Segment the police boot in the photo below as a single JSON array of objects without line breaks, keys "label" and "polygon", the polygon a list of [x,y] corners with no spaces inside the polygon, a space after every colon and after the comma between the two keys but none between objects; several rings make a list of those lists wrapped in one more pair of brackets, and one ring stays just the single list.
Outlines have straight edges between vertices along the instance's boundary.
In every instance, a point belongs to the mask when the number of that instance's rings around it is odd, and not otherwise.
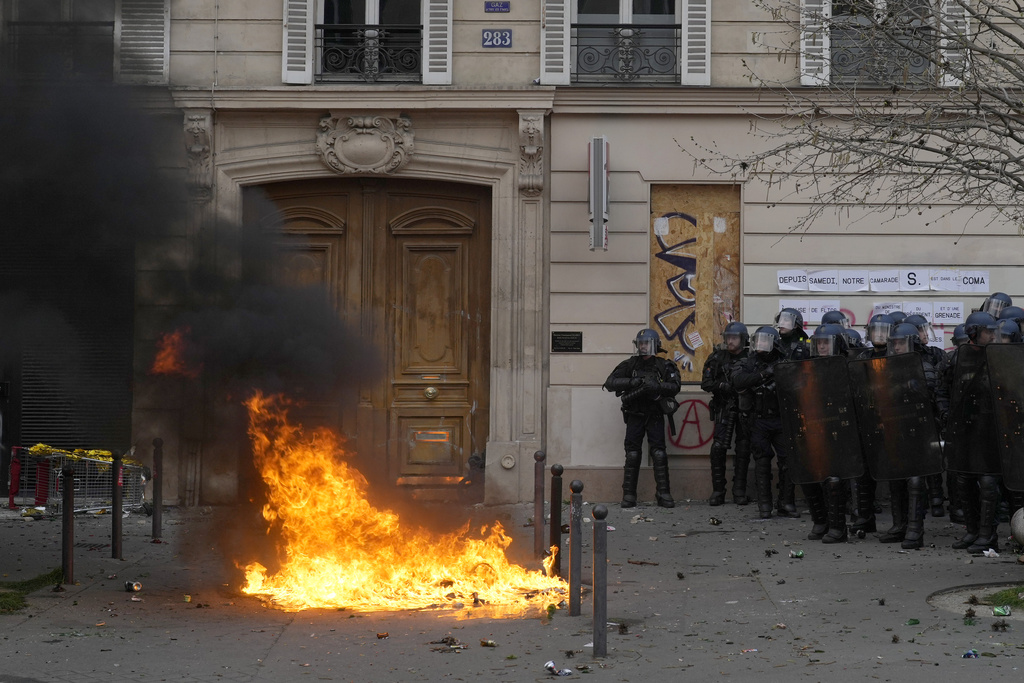
[{"label": "police boot", "polygon": [[930,512],[931,516],[936,518],[945,516],[942,474],[929,475],[927,478],[927,486],[930,503]]},{"label": "police boot", "polygon": [[917,549],[923,547],[924,537],[924,519],[926,507],[926,497],[931,495],[926,489],[926,485],[922,477],[914,477],[908,480],[908,514],[906,530],[901,546],[904,549]]},{"label": "police boot", "polygon": [[747,477],[750,459],[750,453],[749,442],[742,442],[737,439],[736,447],[734,457],[733,500],[734,504],[739,505],[747,505],[749,501],[747,490]]},{"label": "police boot", "polygon": [[636,506],[637,502],[637,494],[636,492],[640,467],[642,459],[642,454],[637,451],[627,451],[625,454],[625,459],[622,490],[623,488],[623,496],[620,505],[621,508],[631,508]]},{"label": "police boot", "polygon": [[1000,491],[1000,501],[998,507],[998,512],[997,519],[999,523],[1009,523],[1011,511],[1010,504],[1010,493],[1000,481],[999,489]]},{"label": "police boot", "polygon": [[876,522],[874,509],[875,497],[875,482],[866,471],[856,482],[857,502],[857,518],[851,526],[850,531],[855,533],[862,538],[866,533],[876,531]]},{"label": "police boot", "polygon": [[846,511],[849,516],[850,523],[852,524],[859,518],[858,510],[859,492],[859,486],[858,479],[854,478],[844,482],[848,485],[849,495],[847,501]]},{"label": "police boot", "polygon": [[980,497],[979,512],[979,527],[978,536],[974,543],[967,548],[968,552],[979,553],[989,549],[999,551],[998,536],[998,509],[1000,500],[999,481],[998,477],[990,475],[984,475],[979,478]]},{"label": "police boot", "polygon": [[958,540],[953,543],[951,547],[955,549],[967,549],[972,546],[978,537],[980,520],[979,515],[979,495],[976,477],[957,474],[955,482],[963,512],[964,522],[966,529],[964,535]]},{"label": "police boot", "polygon": [[710,506],[719,506],[723,504],[725,500],[727,482],[726,475],[726,448],[717,443],[712,445],[710,455],[710,463],[713,492],[708,502]]},{"label": "police boot", "polygon": [[670,492],[669,474],[667,452],[663,449],[652,449],[650,454],[652,460],[656,489],[656,499],[658,507],[670,508],[674,508],[675,504]]},{"label": "police boot", "polygon": [[881,543],[891,543],[900,542],[904,539],[907,527],[908,515],[908,502],[907,480],[895,480],[890,482],[891,507],[893,522],[892,526],[878,538]]},{"label": "police boot", "polygon": [[846,520],[846,483],[837,479],[829,479],[822,485],[827,498],[828,524],[828,531],[821,540],[826,544],[846,542],[848,538]]},{"label": "police boot", "polygon": [[755,458],[755,484],[757,495],[757,501],[759,514],[760,518],[765,519],[772,517],[772,483],[771,458]]},{"label": "police boot", "polygon": [[948,493],[948,508],[950,521],[956,524],[965,524],[963,506],[961,500],[959,486],[958,488],[956,473],[952,472],[946,472],[946,489]]},{"label": "police boot", "polygon": [[779,469],[779,498],[777,506],[776,513],[779,517],[796,518],[800,518],[800,514],[795,505],[795,486],[789,476],[788,468],[782,464]]},{"label": "police boot", "polygon": [[812,529],[807,535],[808,540],[821,540],[829,528],[828,512],[823,485],[816,483],[802,485],[803,494],[808,505],[812,521]]}]

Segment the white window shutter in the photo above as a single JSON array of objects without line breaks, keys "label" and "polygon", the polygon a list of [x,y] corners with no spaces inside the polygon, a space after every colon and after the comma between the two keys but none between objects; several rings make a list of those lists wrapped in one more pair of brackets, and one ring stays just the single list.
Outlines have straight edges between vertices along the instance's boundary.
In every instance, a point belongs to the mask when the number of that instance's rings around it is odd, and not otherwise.
[{"label": "white window shutter", "polygon": [[282,63],[282,79],[284,83],[295,84],[309,84],[313,82],[313,46],[316,5],[316,0],[284,0]]},{"label": "white window shutter", "polygon": [[423,62],[422,80],[423,84],[448,85],[452,84],[452,0],[422,0],[423,48]]},{"label": "white window shutter", "polygon": [[830,81],[830,40],[828,23],[831,17],[831,0],[801,0],[800,68],[800,85],[811,86],[827,85]]},{"label": "white window shutter", "polygon": [[940,46],[942,62],[949,64],[949,68],[943,70],[940,79],[940,85],[947,87],[960,87],[963,83],[960,74],[966,73],[970,56],[967,46],[970,28],[969,14],[967,8],[955,0],[942,0],[941,6],[940,31]]},{"label": "white window shutter", "polygon": [[711,35],[710,0],[683,0],[681,60],[681,85],[710,85]]},{"label": "white window shutter", "polygon": [[129,84],[167,84],[169,67],[169,33],[170,23],[169,0],[122,0],[115,24],[117,82]]},{"label": "white window shutter", "polygon": [[543,9],[541,31],[541,63],[540,84],[545,85],[568,85],[571,81],[571,61],[570,56],[571,26],[570,21],[572,0],[543,0]]}]

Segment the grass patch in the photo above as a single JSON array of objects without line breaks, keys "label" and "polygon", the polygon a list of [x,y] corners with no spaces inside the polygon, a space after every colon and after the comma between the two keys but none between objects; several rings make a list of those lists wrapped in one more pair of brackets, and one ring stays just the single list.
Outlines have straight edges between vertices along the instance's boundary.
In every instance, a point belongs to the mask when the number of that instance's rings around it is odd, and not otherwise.
[{"label": "grass patch", "polygon": [[22,609],[28,604],[25,600],[26,595],[42,588],[62,583],[63,577],[62,568],[57,568],[49,572],[27,580],[14,582],[0,581],[0,614],[12,613]]},{"label": "grass patch", "polygon": [[1005,589],[987,596],[984,599],[985,604],[997,606],[1004,605],[1008,605],[1015,609],[1024,610],[1024,599],[1018,596],[1024,593],[1024,585]]}]

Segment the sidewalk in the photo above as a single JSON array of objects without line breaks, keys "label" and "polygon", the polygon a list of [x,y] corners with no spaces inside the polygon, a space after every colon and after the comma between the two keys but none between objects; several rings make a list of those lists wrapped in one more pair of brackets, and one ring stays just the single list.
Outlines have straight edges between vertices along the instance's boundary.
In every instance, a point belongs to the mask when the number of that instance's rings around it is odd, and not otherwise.
[{"label": "sidewalk", "polygon": [[[645,505],[627,511],[609,504],[609,614],[608,657],[596,661],[587,645],[592,639],[590,595],[584,595],[583,615],[511,619],[465,618],[471,610],[356,614],[328,609],[287,614],[239,593],[240,576],[217,545],[214,532],[225,525],[249,523],[230,510],[170,509],[164,513],[164,543],[150,543],[151,518],[135,514],[124,519],[123,561],[110,558],[110,516],[76,515],[75,582],[60,593],[45,589],[31,595],[26,611],[0,617],[0,682],[123,680],[220,681],[433,681],[546,680],[545,661],[596,681],[678,680],[708,676],[732,676],[736,681],[863,680],[934,681],[936,676],[968,676],[992,680],[1019,680],[1024,667],[1024,619],[1014,612],[1005,631],[993,631],[991,609],[978,605],[975,625],[964,625],[962,597],[928,600],[932,594],[974,584],[1024,583],[1024,568],[1009,551],[996,558],[972,557],[949,548],[962,529],[941,518],[926,521],[926,547],[916,552],[878,543],[876,534],[836,546],[805,540],[811,519],[752,519],[756,508],[682,501],[673,511]],[[5,581],[28,579],[61,565],[61,519],[24,520],[15,511],[0,511],[0,573]],[[531,566],[532,528],[524,527],[533,505],[474,508],[473,517],[501,519],[515,539],[509,557]],[[453,653],[434,652],[435,642],[450,634],[470,647]],[[590,524],[585,527],[584,577],[590,577]],[[140,593],[125,592],[124,581],[142,582]],[[973,647],[987,656],[963,660],[962,654]],[[494,639],[498,647],[479,647],[480,639]],[[804,550],[803,559],[790,558],[790,550]],[[878,527],[888,527],[888,515],[881,515]],[[981,597],[995,589],[972,588]]]}]

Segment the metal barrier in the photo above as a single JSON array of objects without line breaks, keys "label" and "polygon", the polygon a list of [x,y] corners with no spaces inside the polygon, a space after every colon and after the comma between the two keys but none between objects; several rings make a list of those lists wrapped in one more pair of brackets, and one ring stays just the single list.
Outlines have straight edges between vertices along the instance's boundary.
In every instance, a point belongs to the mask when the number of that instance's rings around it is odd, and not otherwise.
[{"label": "metal barrier", "polygon": [[[11,481],[8,507],[45,507],[48,515],[60,515],[63,509],[62,478],[58,474],[66,465],[74,469],[74,512],[87,512],[113,508],[113,478],[116,471],[113,458],[98,451],[70,451],[48,448],[35,451],[17,447],[12,454]],[[146,469],[141,463],[125,460],[121,469],[121,479],[123,495],[122,510],[138,510],[142,508]]]}]

